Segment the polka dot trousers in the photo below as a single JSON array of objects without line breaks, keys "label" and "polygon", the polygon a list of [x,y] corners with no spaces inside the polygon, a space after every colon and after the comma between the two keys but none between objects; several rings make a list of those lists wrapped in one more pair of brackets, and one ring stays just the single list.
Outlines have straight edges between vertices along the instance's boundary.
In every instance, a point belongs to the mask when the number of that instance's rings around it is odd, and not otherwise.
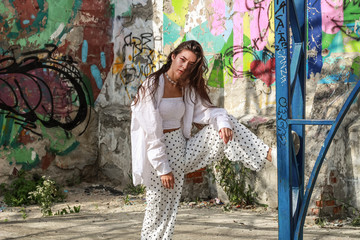
[{"label": "polka dot trousers", "polygon": [[232,141],[225,145],[216,130],[210,126],[205,127],[190,139],[186,141],[180,129],[176,131],[170,132],[165,134],[166,150],[171,168],[175,178],[175,184],[174,189],[167,189],[162,186],[160,178],[153,169],[151,175],[151,185],[146,187],[146,197],[147,205],[145,213],[141,235],[141,240],[170,240],[173,235],[177,211],[179,205],[185,174],[198,170],[215,161],[219,161],[225,156],[232,161],[241,161],[247,167],[258,172],[265,165],[265,161],[269,147],[260,140],[248,129],[238,122],[236,118],[229,116],[233,126],[234,137]]}]

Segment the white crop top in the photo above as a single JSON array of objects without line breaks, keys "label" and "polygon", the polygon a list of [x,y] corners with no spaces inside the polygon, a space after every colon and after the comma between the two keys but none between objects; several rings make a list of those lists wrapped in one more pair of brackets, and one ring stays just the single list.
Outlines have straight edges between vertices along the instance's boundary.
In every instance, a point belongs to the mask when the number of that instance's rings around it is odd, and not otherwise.
[{"label": "white crop top", "polygon": [[162,99],[159,105],[159,112],[163,120],[163,129],[171,129],[180,128],[181,126],[181,120],[185,112],[185,104],[183,100],[183,97],[176,97],[174,98],[162,98]]}]

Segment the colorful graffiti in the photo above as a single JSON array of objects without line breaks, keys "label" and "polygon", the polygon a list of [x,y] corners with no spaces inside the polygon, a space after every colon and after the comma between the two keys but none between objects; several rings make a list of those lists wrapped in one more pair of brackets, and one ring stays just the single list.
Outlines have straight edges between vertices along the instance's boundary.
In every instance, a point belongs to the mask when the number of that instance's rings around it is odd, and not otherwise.
[{"label": "colorful graffiti", "polygon": [[[111,93],[123,95],[127,102],[131,101],[140,83],[164,63],[166,54],[181,41],[194,39],[202,43],[210,68],[207,85],[218,88],[251,82],[253,101],[264,102],[253,106],[260,108],[274,105],[275,64],[274,51],[274,0],[237,0],[233,1],[221,0],[166,0],[155,3],[147,0],[101,1],[66,0],[62,1],[48,0],[10,0],[0,2],[0,48],[1,62],[0,68],[1,146],[6,147],[11,160],[34,166],[41,161],[48,161],[56,155],[65,155],[77,148],[80,144],[72,134],[73,130],[89,131],[86,124],[90,117],[91,110],[108,76],[112,77]],[[339,70],[321,78],[320,83],[334,83],[344,79],[349,82],[357,81],[358,77],[354,67],[347,67],[337,64],[350,54],[360,53],[360,0],[308,0],[309,35],[308,40],[308,77],[328,71],[324,66],[339,65]],[[52,139],[44,155],[28,145],[42,139]],[[357,66],[358,62],[354,56],[349,58],[352,63],[348,66]],[[263,100],[259,100],[259,94],[266,95]],[[261,92],[254,88],[262,88]]]},{"label": "colorful graffiti", "polygon": [[[210,75],[208,84],[211,86],[223,87],[226,82],[234,82],[238,79],[248,77],[253,80],[260,79],[269,88],[275,81],[273,72],[274,61],[270,59],[274,56],[273,9],[273,4],[271,0],[261,1],[235,1],[231,4],[223,0],[215,0],[210,3],[210,9],[212,13],[208,18],[201,18],[197,12],[191,1],[179,1],[173,1],[174,10],[173,14],[164,13],[164,44],[173,44],[184,39],[188,40],[194,39],[200,42],[203,46],[209,61],[217,70],[220,65],[224,72],[220,74],[223,79],[220,80],[219,70],[211,71],[214,75]],[[185,5],[182,12],[176,10],[176,6]],[[190,29],[182,36],[181,32],[183,28]],[[208,3],[201,0],[199,4],[204,6]],[[183,14],[184,18],[180,18],[178,14]],[[203,22],[194,21],[196,18]]]},{"label": "colorful graffiti", "polygon": [[[46,48],[23,53],[17,58],[6,55],[14,52],[14,48],[6,52],[0,59],[0,108],[5,117],[14,119],[16,124],[20,125],[24,128],[38,135],[36,123],[38,120],[44,126],[48,128],[55,127],[59,127],[67,131],[70,131],[89,118],[87,105],[91,102],[89,95],[89,91],[84,83],[78,70],[75,66],[72,58],[68,56],[64,56],[60,59],[54,58],[54,52],[57,50],[56,45],[46,45]],[[80,135],[86,130],[86,124],[85,126]]]},{"label": "colorful graffiti", "polygon": [[88,131],[94,131],[87,126],[92,116],[91,109],[103,85],[105,79],[112,66],[113,58],[113,44],[111,40],[111,35],[113,14],[113,5],[108,1],[93,1],[71,0],[60,1],[50,0],[25,1],[11,0],[0,2],[0,143],[1,151],[0,158],[5,158],[11,163],[19,164],[27,170],[39,165],[43,168],[47,168],[57,155],[64,156],[77,149],[80,144],[78,137]]},{"label": "colorful graffiti", "polygon": [[[331,55],[338,53],[355,53],[360,51],[360,33],[359,29],[360,17],[360,1],[356,0],[333,0],[335,1],[324,0],[320,1],[313,0],[308,1],[309,17],[309,50],[308,69],[309,67],[308,78],[312,74],[316,74],[321,72],[324,63],[329,60],[326,58],[332,58]],[[328,83],[335,82],[339,79],[343,79],[343,77],[336,75],[322,79],[319,83]],[[346,74],[351,78],[354,76],[348,71]]]},{"label": "colorful graffiti", "polygon": [[[185,39],[195,39],[202,43],[208,59],[217,70],[211,72],[218,75],[211,77],[208,85],[222,87],[225,85],[220,83],[219,77],[223,78],[224,83],[234,83],[239,79],[246,77],[255,80],[262,80],[267,87],[275,82],[269,76],[269,67],[273,64],[262,57],[264,51],[274,54],[274,1],[269,0],[255,1],[246,0],[229,2],[224,0],[196,1],[197,7],[194,1],[178,0],[172,2],[173,12],[164,12],[164,45],[173,45]],[[309,0],[308,5],[308,22],[309,26],[308,49],[308,77],[321,72],[326,61],[334,61],[332,54],[341,53],[356,53],[360,51],[360,0]],[[327,83],[335,82],[346,77],[351,79],[355,79],[349,68],[344,68],[341,72],[318,82]],[[208,6],[210,14],[201,13],[200,9]],[[225,71],[220,74],[218,70],[220,65]]]}]

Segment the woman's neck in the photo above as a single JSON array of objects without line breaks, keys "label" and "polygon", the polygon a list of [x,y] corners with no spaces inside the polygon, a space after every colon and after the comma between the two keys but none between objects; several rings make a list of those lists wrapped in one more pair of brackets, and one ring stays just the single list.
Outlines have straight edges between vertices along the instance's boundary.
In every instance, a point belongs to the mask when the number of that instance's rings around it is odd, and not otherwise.
[{"label": "woman's neck", "polygon": [[173,77],[170,77],[174,75],[169,71],[168,71],[163,75],[165,75],[165,79],[170,83],[175,86],[176,86],[178,82],[177,81],[176,79],[175,81]]}]

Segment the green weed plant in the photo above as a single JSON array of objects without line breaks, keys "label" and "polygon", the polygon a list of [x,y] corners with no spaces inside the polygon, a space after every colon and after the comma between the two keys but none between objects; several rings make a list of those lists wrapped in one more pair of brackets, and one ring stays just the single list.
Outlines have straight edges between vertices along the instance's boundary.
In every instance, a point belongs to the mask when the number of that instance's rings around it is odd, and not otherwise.
[{"label": "green weed plant", "polygon": [[61,193],[60,195],[58,190],[59,190],[54,181],[44,176],[42,178],[42,184],[37,185],[35,190],[31,192],[29,192],[29,199],[30,199],[34,202],[35,202],[39,205],[44,216],[51,216],[52,214],[51,208],[53,204],[59,200],[59,196],[61,199]]},{"label": "green weed plant", "polygon": [[[44,176],[42,177],[36,174],[32,175],[32,179],[25,175],[27,174],[22,169],[18,174],[16,178],[9,184],[2,183],[0,186],[0,194],[4,196],[4,201],[8,206],[15,207],[21,206],[21,207],[33,204],[39,205],[44,216],[48,215],[52,215],[51,206],[56,202],[62,202],[66,196],[60,190],[60,186],[50,179]],[[27,216],[26,212],[22,211],[24,220]]]},{"label": "green weed plant", "polygon": [[211,171],[208,172],[213,175],[213,179],[219,183],[219,184],[224,190],[228,197],[230,202],[235,205],[239,205],[243,206],[259,204],[257,200],[257,194],[251,186],[247,184],[247,180],[249,180],[251,170],[245,167],[241,163],[237,162],[232,162],[226,158],[224,158],[220,161],[215,163],[214,167],[216,174]]},{"label": "green weed plant", "polygon": [[73,206],[73,208],[71,208],[68,204],[67,207],[69,209],[63,208],[62,210],[58,210],[54,215],[62,215],[74,213],[79,213],[80,211],[81,206],[80,205],[78,206]]},{"label": "green weed plant", "polygon": [[17,177],[8,185],[4,183],[3,182],[0,186],[0,192],[4,197],[4,202],[9,206],[15,207],[18,206],[28,205],[32,204],[32,200],[28,198],[28,193],[35,190],[37,185],[41,185],[42,183],[42,179],[37,175],[33,175],[33,179],[27,179],[25,175],[25,171],[21,170],[20,170]]}]

